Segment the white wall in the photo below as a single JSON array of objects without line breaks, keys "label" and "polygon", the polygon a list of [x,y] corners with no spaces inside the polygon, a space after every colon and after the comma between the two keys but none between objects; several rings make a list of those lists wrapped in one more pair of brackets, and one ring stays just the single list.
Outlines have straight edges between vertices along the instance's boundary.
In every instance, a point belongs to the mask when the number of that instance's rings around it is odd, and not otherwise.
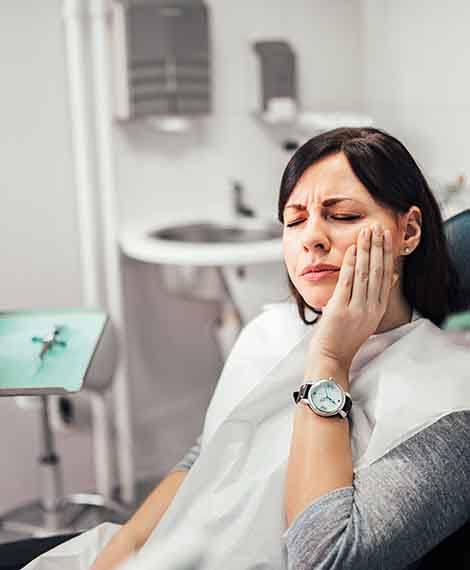
[{"label": "white wall", "polygon": [[[0,310],[20,308],[35,308],[79,306],[81,302],[80,272],[74,182],[65,70],[63,32],[59,0],[44,2],[23,1],[2,3],[0,7],[0,209],[1,213],[0,246],[2,269],[0,287]],[[12,398],[0,399],[0,456],[3,460],[0,475],[0,512],[24,500],[37,497],[39,480],[36,464],[38,453],[38,419],[32,411],[19,409]],[[78,435],[58,438],[59,450],[63,454],[67,491],[86,489],[94,486],[89,438]]]},{"label": "white wall", "polygon": [[229,0],[215,0],[206,3],[210,6],[213,67],[214,111],[205,127],[191,134],[171,135],[155,132],[141,124],[115,128],[118,163],[118,183],[122,222],[139,220],[159,212],[177,212],[179,208],[203,213],[208,211],[223,212],[230,208],[230,178],[238,178],[246,187],[246,201],[264,216],[275,215],[280,176],[289,155],[279,148],[273,137],[250,114],[258,108],[261,91],[257,57],[252,47],[254,41],[260,39],[283,39],[289,41],[297,56],[300,103],[307,109],[320,110],[360,108],[362,102],[361,51],[358,30],[360,19],[359,3],[344,0],[314,1],[252,0],[240,3]]},{"label": "white wall", "polygon": [[[362,0],[365,75],[364,94],[366,107],[380,125],[401,139],[418,161],[428,176],[450,178],[464,172],[470,177],[470,164],[469,145],[467,133],[470,122],[470,77],[467,71],[470,54],[467,25],[470,17],[470,4],[465,0],[456,0],[450,3],[425,0]],[[467,204],[470,205],[470,192],[468,192]]]},{"label": "white wall", "polygon": [[[150,214],[177,211],[224,211],[230,206],[229,179],[236,176],[247,188],[246,200],[262,215],[274,215],[280,174],[288,157],[252,116],[260,96],[258,62],[250,43],[256,39],[280,38],[290,41],[298,56],[300,101],[306,109],[359,108],[362,98],[358,3],[347,0],[315,1],[299,0],[266,2],[261,0],[239,3],[215,0],[210,2],[214,71],[214,111],[203,129],[184,136],[161,135],[141,125],[115,126],[117,177],[121,223],[138,220]],[[0,10],[0,137],[1,163],[0,176],[2,223],[0,229],[2,259],[1,308],[78,306],[81,302],[79,252],[61,7],[60,0],[45,2],[21,1],[2,3]],[[139,474],[152,473],[175,461],[198,429],[221,364],[210,338],[209,324],[214,318],[214,304],[171,301],[156,287],[161,302],[145,312],[145,291],[152,288],[152,276],[139,289],[139,273],[159,275],[149,267],[137,269],[129,262],[130,270],[127,305],[129,327],[139,327],[139,310],[154,317],[154,330],[131,339],[131,377],[135,417],[149,419],[137,424],[136,445]],[[36,415],[19,409],[11,399],[0,400],[0,453],[4,459],[0,476],[0,512],[24,500],[38,496]],[[59,434],[59,449],[63,457],[67,490],[83,490],[94,485],[89,437]],[[184,381],[189,372],[196,399],[184,401],[186,419],[173,398],[174,377]],[[157,377],[162,384],[150,382]]]}]

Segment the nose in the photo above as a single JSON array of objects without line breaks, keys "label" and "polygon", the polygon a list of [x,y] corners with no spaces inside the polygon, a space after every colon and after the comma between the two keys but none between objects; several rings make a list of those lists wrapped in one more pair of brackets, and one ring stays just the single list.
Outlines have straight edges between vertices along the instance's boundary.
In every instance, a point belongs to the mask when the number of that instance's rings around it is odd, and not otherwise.
[{"label": "nose", "polygon": [[330,242],[326,228],[322,220],[317,218],[316,220],[314,216],[310,216],[306,223],[301,237],[303,246],[306,251],[311,251],[317,248],[321,248],[325,250],[328,250],[330,246]]}]

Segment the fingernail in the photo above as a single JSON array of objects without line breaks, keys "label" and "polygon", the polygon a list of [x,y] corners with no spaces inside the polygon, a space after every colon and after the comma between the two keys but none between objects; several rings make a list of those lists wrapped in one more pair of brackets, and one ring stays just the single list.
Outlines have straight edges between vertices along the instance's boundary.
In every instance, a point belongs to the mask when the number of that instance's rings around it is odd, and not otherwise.
[{"label": "fingernail", "polygon": [[392,279],[392,288],[395,285],[399,278],[399,274],[398,273],[394,273]]}]

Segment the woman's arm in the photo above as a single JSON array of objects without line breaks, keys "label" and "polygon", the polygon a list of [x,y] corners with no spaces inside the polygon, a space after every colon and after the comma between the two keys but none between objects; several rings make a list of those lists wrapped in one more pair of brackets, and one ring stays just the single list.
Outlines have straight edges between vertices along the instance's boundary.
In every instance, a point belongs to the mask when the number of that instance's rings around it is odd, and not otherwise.
[{"label": "woman's arm", "polygon": [[199,436],[194,446],[187,452],[183,458],[158,485],[132,518],[124,525],[100,553],[92,566],[91,570],[111,570],[116,567],[133,553],[141,548],[171,503],[188,472],[199,456],[201,436]]},{"label": "woman's arm", "polygon": [[[359,235],[357,244],[352,244],[346,251],[334,291],[323,310],[319,323],[315,326],[306,365],[306,379],[312,380],[332,376],[347,392],[349,385],[349,369],[356,354],[366,340],[379,329],[388,306],[393,279],[393,261],[391,235],[388,229],[383,237],[383,228],[378,224],[374,224],[372,241],[369,227],[364,227]],[[285,507],[288,524],[313,500],[329,492],[352,484],[353,475],[352,456],[348,420],[340,417],[321,417],[303,405],[296,409],[287,473],[285,493]]]},{"label": "woman's arm", "polygon": [[117,533],[99,554],[90,570],[111,570],[115,568],[133,553],[141,548],[167,509],[187,474],[187,471],[174,471],[161,481],[134,515]]},{"label": "woman's arm", "polygon": [[[351,485],[353,477],[352,452],[351,448],[348,419],[337,417],[323,417],[316,414],[306,405],[300,403],[295,410],[294,425],[289,456],[285,489],[285,507],[288,527],[295,517],[317,498],[333,490]],[[306,368],[305,380],[334,376],[336,382],[348,391],[348,369],[342,367],[336,362],[320,358]]]},{"label": "woman's arm", "polygon": [[284,535],[288,553],[288,567],[297,570],[383,570],[407,567],[418,560],[470,520],[470,411],[466,410],[447,415],[399,445],[368,467],[357,472],[352,485],[334,490],[313,501],[293,522]]}]

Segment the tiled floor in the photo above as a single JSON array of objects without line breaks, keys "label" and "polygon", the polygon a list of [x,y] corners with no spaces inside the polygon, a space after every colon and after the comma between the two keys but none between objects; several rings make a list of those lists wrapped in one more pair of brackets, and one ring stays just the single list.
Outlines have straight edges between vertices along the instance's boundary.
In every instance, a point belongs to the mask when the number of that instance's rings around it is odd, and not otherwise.
[{"label": "tiled floor", "polygon": [[[118,516],[113,516],[110,512],[103,509],[92,508],[88,508],[80,517],[80,529],[76,530],[84,530],[92,528],[103,522],[114,522],[122,524],[126,520]],[[134,513],[144,500],[157,485],[158,480],[139,481],[136,486],[136,500],[134,505],[130,510]],[[29,538],[31,535],[22,534],[5,530],[0,528],[0,543],[10,542],[20,540],[24,538]],[[81,512],[78,507],[77,513]]]}]

